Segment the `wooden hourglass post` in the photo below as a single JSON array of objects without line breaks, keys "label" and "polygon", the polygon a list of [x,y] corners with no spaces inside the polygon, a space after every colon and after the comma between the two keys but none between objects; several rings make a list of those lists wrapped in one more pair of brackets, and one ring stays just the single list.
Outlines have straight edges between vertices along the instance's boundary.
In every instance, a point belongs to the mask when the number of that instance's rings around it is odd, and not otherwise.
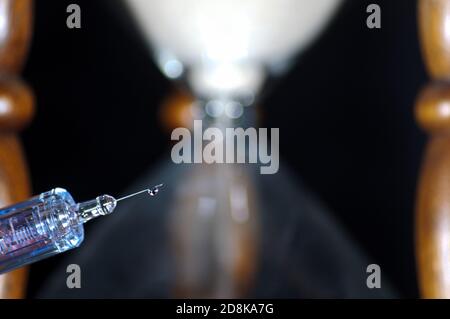
[{"label": "wooden hourglass post", "polygon": [[[0,207],[26,199],[30,195],[30,191],[27,169],[22,150],[17,134],[32,118],[34,105],[32,92],[24,82],[20,80],[18,75],[23,65],[29,47],[32,23],[32,0],[0,0],[0,58]],[[26,270],[22,268],[7,274],[0,276],[0,298],[19,298],[24,297],[26,277]]]},{"label": "wooden hourglass post", "polygon": [[416,210],[416,251],[418,266],[419,284],[423,298],[450,298],[450,23],[450,0],[420,0],[418,10],[420,33],[424,59],[432,81],[423,89],[418,98],[415,111],[418,123],[429,135],[430,139],[428,143],[418,187],[418,196]]}]

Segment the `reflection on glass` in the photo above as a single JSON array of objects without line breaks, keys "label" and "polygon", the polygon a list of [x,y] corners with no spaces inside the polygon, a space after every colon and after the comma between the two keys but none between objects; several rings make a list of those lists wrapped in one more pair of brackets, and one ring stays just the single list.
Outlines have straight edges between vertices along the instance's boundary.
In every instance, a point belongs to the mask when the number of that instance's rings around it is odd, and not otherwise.
[{"label": "reflection on glass", "polygon": [[217,297],[244,296],[254,276],[257,252],[257,233],[258,227],[257,212],[254,188],[247,171],[241,166],[221,164],[217,165],[208,165],[193,166],[181,180],[171,214],[173,229],[172,237],[175,250],[175,259],[177,263],[176,292],[178,296],[201,297]]}]

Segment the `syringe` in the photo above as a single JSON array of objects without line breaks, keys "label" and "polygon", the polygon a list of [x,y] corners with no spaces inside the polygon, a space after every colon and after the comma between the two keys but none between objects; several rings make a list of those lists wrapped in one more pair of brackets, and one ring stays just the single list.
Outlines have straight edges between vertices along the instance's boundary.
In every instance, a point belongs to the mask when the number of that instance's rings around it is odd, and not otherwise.
[{"label": "syringe", "polygon": [[112,213],[119,201],[144,193],[155,196],[162,184],[117,199],[109,195],[102,195],[92,200],[79,203],[75,203],[70,193],[60,187],[33,197],[26,201],[0,209],[0,274],[77,247],[81,244],[84,238],[84,231],[83,224],[94,218]]}]

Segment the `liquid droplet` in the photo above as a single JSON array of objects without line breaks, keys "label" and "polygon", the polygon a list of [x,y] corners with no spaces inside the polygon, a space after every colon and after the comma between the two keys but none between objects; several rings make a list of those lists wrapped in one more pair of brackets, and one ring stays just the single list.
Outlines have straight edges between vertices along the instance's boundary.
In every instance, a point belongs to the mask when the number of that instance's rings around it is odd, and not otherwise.
[{"label": "liquid droplet", "polygon": [[157,193],[158,195],[159,189],[160,188],[164,185],[163,184],[159,184],[148,190],[148,194],[151,196],[155,196]]}]

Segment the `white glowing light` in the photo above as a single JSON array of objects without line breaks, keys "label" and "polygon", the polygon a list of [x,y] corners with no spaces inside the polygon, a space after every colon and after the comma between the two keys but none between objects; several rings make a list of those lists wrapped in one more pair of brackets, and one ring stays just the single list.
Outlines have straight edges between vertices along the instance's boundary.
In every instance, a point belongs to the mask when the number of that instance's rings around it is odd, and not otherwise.
[{"label": "white glowing light", "polygon": [[170,78],[179,77],[183,71],[188,71],[188,81],[196,94],[209,97],[225,96],[235,93],[250,92],[256,95],[264,82],[266,69],[277,69],[297,52],[305,48],[317,36],[342,0],[162,0],[127,0],[145,35],[158,52],[169,52],[183,67],[174,62],[162,66],[163,72]]}]

